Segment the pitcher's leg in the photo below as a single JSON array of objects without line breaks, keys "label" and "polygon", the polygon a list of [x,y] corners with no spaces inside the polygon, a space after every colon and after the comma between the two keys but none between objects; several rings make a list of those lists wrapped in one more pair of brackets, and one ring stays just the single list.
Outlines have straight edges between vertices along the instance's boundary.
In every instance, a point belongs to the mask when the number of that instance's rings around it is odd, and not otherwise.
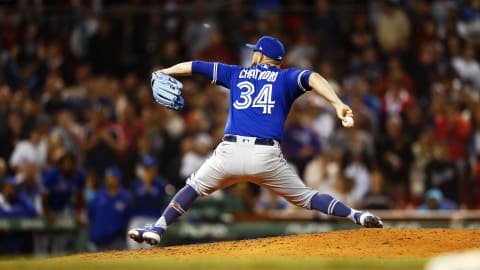
[{"label": "pitcher's leg", "polygon": [[383,227],[383,223],[380,218],[374,215],[367,211],[359,211],[349,207],[338,200],[327,194],[316,194],[311,201],[311,208],[322,212],[323,213],[336,216],[349,218],[350,219],[357,224],[361,225],[368,228],[379,228]]},{"label": "pitcher's leg", "polygon": [[194,201],[199,196],[204,196],[209,194],[220,188],[222,188],[230,184],[227,178],[226,181],[226,173],[221,166],[222,160],[218,159],[221,158],[214,153],[200,168],[187,179],[187,184],[180,190],[176,194],[162,214],[160,218],[152,225],[148,225],[143,228],[136,228],[129,231],[128,236],[135,241],[140,243],[144,241],[151,245],[158,245],[160,241],[161,236],[170,224],[183,214],[190,208]]},{"label": "pitcher's leg", "polygon": [[382,227],[383,223],[379,218],[368,212],[364,212],[356,210],[344,204],[330,195],[326,194],[321,194],[307,186],[303,182],[299,177],[285,162],[281,161],[275,169],[265,174],[263,180],[259,184],[266,188],[283,197],[292,203],[300,207],[319,211],[326,214],[331,215],[348,218],[358,224],[368,227]]},{"label": "pitcher's leg", "polygon": [[330,195],[326,194],[319,194],[318,191],[306,186],[296,173],[287,165],[283,165],[277,169],[273,178],[265,178],[260,185],[261,185],[277,194],[282,196],[293,204],[303,208],[316,210],[326,214],[344,217],[348,217],[354,214],[356,211],[337,200]]},{"label": "pitcher's leg", "polygon": [[198,196],[197,192],[189,185],[185,185],[183,188],[178,191],[167,207],[164,211],[162,215],[156,222],[154,225],[161,228],[165,230],[169,224],[170,224],[177,218],[182,215],[190,208],[194,201]]},{"label": "pitcher's leg", "polygon": [[323,213],[336,216],[348,218],[355,222],[354,215],[361,212],[349,207],[329,194],[321,194],[317,193],[312,197],[311,202],[311,209],[319,211]]},{"label": "pitcher's leg", "polygon": [[189,185],[186,185],[176,193],[174,197],[169,204],[162,214],[160,218],[152,225],[148,225],[143,228],[136,228],[129,231],[128,234],[129,237],[137,242],[141,243],[144,241],[151,245],[159,245],[161,236],[170,224],[180,216],[182,215],[190,208],[194,201],[198,196],[197,192]]}]

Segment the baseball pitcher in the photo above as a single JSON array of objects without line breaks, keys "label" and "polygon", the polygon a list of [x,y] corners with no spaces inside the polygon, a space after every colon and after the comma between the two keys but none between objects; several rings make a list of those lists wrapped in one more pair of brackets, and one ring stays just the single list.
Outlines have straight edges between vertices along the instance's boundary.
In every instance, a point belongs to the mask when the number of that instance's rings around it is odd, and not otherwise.
[{"label": "baseball pitcher", "polygon": [[282,139],[285,121],[295,99],[304,93],[311,90],[323,97],[335,108],[338,117],[347,128],[353,126],[353,111],[339,99],[326,80],[317,73],[307,70],[299,70],[294,68],[282,69],[280,67],[285,55],[284,45],[278,40],[269,36],[262,36],[255,45],[247,44],[254,51],[251,68],[212,62],[195,61],[182,63],[152,73],[152,88],[154,99],[159,103],[173,109],[182,109],[184,101],[181,95],[182,84],[171,76],[188,76],[192,74],[200,74],[210,79],[212,84],[218,84],[230,89],[230,107],[223,140],[216,148],[211,157],[195,172],[188,178],[184,187],[179,190],[156,223],[133,229],[128,232],[129,237],[138,242],[145,242],[151,245],[158,245],[162,234],[173,221],[187,211],[198,196],[205,196],[217,190],[241,181],[253,182],[285,198],[295,205],[327,214],[351,219],[355,223],[368,228],[381,228],[383,224],[380,218],[366,211],[358,211],[349,207],[327,194],[322,194],[306,186],[299,177],[288,165],[282,155],[280,146]]}]

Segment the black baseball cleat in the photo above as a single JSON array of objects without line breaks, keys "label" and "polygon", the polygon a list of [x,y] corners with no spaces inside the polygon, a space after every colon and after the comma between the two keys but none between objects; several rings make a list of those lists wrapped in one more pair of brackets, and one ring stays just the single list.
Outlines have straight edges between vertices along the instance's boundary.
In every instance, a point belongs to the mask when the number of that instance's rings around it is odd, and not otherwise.
[{"label": "black baseball cleat", "polygon": [[354,219],[355,223],[363,226],[366,228],[383,228],[383,223],[380,217],[376,216],[371,213],[367,211],[363,211],[365,212],[361,212],[354,214]]}]

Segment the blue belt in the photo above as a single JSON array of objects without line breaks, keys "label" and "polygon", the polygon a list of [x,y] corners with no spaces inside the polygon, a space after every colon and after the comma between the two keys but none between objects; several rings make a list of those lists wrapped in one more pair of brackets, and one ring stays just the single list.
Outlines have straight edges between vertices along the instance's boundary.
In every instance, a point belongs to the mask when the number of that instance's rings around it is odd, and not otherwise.
[{"label": "blue belt", "polygon": [[[264,145],[273,146],[275,145],[275,141],[273,139],[259,138],[255,138],[255,140],[254,144],[259,145]],[[237,136],[233,135],[226,135],[223,137],[223,141],[236,142],[237,142]]]}]

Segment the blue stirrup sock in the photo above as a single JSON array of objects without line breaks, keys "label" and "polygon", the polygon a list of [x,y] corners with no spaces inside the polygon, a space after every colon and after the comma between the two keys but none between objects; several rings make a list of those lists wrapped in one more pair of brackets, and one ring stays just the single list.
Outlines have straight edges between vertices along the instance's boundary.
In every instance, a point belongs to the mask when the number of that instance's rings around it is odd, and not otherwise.
[{"label": "blue stirrup sock", "polygon": [[157,227],[163,228],[165,230],[169,224],[170,224],[177,218],[185,213],[191,206],[195,200],[198,196],[197,192],[189,185],[185,185],[183,188],[178,191],[167,207],[162,214],[162,216],[158,219],[154,225]]},{"label": "blue stirrup sock", "polygon": [[317,210],[323,213],[336,216],[349,218],[353,221],[355,221],[354,215],[361,212],[347,206],[340,201],[336,199],[330,195],[326,194],[321,194],[317,193],[312,197],[311,202],[311,209]]}]

